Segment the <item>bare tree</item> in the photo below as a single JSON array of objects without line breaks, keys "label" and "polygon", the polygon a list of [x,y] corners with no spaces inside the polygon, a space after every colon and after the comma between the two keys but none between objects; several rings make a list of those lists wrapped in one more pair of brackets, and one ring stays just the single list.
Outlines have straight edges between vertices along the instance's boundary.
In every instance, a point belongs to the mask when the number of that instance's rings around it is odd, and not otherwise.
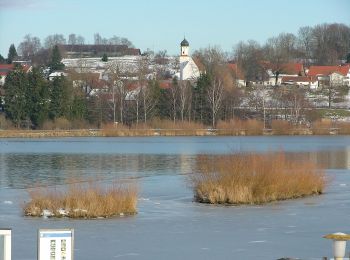
[{"label": "bare tree", "polygon": [[[144,92],[147,84],[147,75],[149,72],[149,57],[146,55],[140,58],[137,63],[137,66],[136,71],[137,69],[138,87],[139,89],[135,93],[136,113],[136,123],[138,126],[140,115],[140,108],[141,102],[142,100],[144,105],[147,102],[143,99],[145,98]],[[143,115],[147,116],[147,112]]]},{"label": "bare tree", "polygon": [[222,102],[224,87],[223,83],[221,79],[215,78],[211,83],[209,90],[208,88],[207,96],[209,103],[211,107],[212,125],[212,127],[215,127],[216,121],[216,116],[221,106]]},{"label": "bare tree", "polygon": [[79,35],[78,37],[77,35],[76,44],[79,45],[84,45],[85,44],[85,40],[83,36]]},{"label": "bare tree", "polygon": [[24,39],[19,45],[17,49],[22,56],[26,58],[30,58],[32,57],[41,49],[41,45],[40,40],[38,37],[33,37],[29,34],[27,34],[24,38]]},{"label": "bare tree", "polygon": [[68,39],[68,44],[72,45],[76,45],[77,43],[77,38],[76,34],[72,33],[73,34],[69,34]]},{"label": "bare tree", "polygon": [[175,78],[173,81],[172,87],[169,89],[170,99],[171,103],[172,117],[174,124],[176,123],[177,113],[177,109],[179,84],[177,79]]},{"label": "bare tree", "polygon": [[50,35],[45,38],[44,45],[46,49],[50,49],[54,47],[55,45],[59,45],[66,44],[66,40],[64,36],[61,34],[52,34],[54,35]]},{"label": "bare tree", "polygon": [[155,107],[156,107],[156,101],[152,91],[152,86],[149,86],[153,83],[152,82],[148,82],[148,85],[145,85],[141,86],[140,93],[142,99],[144,116],[144,123],[147,123],[148,118],[149,120],[149,115],[153,112]]},{"label": "bare tree", "polygon": [[265,71],[261,63],[264,59],[262,47],[260,46],[258,42],[251,40],[247,42],[241,42],[237,44],[234,50],[234,58],[236,63],[239,68],[243,70],[244,75],[247,82],[256,81],[262,81],[265,77]]},{"label": "bare tree", "polygon": [[103,40],[100,34],[99,33],[95,33],[94,36],[94,44],[97,45],[101,45],[102,44],[102,40]]},{"label": "bare tree", "polygon": [[313,31],[311,27],[309,26],[304,26],[306,27],[301,27],[298,32],[298,45],[300,53],[304,58],[304,64],[306,65],[310,65],[312,57],[313,39]]},{"label": "bare tree", "polygon": [[268,66],[272,71],[275,77],[275,85],[277,85],[278,77],[279,79],[279,74],[283,73],[285,68],[285,64],[289,62],[294,56],[296,52],[296,46],[297,38],[293,34],[287,33],[289,34],[283,33],[275,37],[269,38],[265,46],[265,56],[269,62]]},{"label": "bare tree", "polygon": [[180,81],[178,85],[177,86],[177,90],[179,98],[179,108],[181,117],[181,121],[183,122],[186,109],[190,102],[190,96],[191,86],[189,81]]},{"label": "bare tree", "polygon": [[116,108],[119,103],[119,108],[120,122],[123,123],[124,113],[125,98],[127,93],[126,91],[125,82],[123,82],[122,77],[122,72],[121,63],[120,65],[118,61],[114,61],[110,63],[109,63],[106,71],[107,71],[108,78],[109,84],[109,93],[111,96],[111,107],[113,111],[113,119],[115,123],[116,121]]}]

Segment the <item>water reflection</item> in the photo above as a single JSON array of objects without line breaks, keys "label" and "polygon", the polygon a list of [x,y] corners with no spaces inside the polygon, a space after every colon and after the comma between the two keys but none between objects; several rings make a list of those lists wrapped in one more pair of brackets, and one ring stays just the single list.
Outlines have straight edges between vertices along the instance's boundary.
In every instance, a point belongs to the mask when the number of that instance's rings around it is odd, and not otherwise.
[{"label": "water reflection", "polygon": [[122,178],[140,178],[155,175],[169,175],[184,174],[190,172],[194,156],[164,155],[149,155],[145,154],[133,155],[109,155],[85,154],[81,155],[73,154],[22,154],[2,153],[0,156],[0,187],[25,188],[35,185],[57,185],[66,183],[71,181],[85,179],[95,179],[107,181]]},{"label": "water reflection", "polygon": [[[88,179],[90,178],[102,180],[113,180],[119,178],[142,178],[155,175],[167,175],[186,174],[192,171],[195,164],[195,155],[157,155],[141,154],[135,155],[131,154],[127,155],[87,154],[24,154],[0,153],[0,187],[25,188],[35,185],[56,185],[65,183],[74,180]],[[288,153],[288,157],[296,159],[306,159],[320,164],[328,169],[350,169],[350,149],[339,150],[319,151],[297,153]]]}]

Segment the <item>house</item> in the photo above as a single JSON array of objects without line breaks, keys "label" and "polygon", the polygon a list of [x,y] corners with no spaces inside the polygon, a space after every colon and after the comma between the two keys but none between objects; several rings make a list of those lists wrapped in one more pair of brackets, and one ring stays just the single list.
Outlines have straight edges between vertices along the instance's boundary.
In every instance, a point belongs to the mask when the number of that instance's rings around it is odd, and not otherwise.
[{"label": "house", "polygon": [[307,75],[313,77],[314,77],[318,80],[320,84],[328,84],[330,83],[334,85],[343,85],[350,86],[350,64],[345,64],[347,65],[339,66],[311,66],[308,71]]},{"label": "house", "polygon": [[0,64],[0,84],[2,87],[5,83],[5,80],[8,73],[14,69],[14,65],[12,64]]},{"label": "house", "polygon": [[65,77],[69,75],[65,72],[63,71],[54,71],[56,72],[51,72],[53,73],[49,74],[49,80],[51,81],[58,77],[60,77],[64,76]]},{"label": "house", "polygon": [[262,62],[262,65],[265,69],[269,79],[264,81],[264,85],[270,85],[272,86],[277,85],[281,85],[282,83],[282,78],[285,77],[296,77],[305,75],[303,63],[294,63],[292,62],[279,65],[274,64],[267,62]]},{"label": "house", "polygon": [[233,75],[234,78],[236,82],[237,86],[241,87],[246,86],[246,83],[244,74],[237,64],[233,63],[229,63],[228,66],[228,67]]},{"label": "house", "polygon": [[141,54],[140,49],[130,48],[126,45],[99,45],[93,44],[75,45],[71,45],[59,45],[60,50],[64,58],[71,58],[94,57],[102,57],[105,53],[109,57],[132,56],[140,56]]},{"label": "house", "polygon": [[[3,86],[5,83],[6,77],[10,71],[13,71],[15,69],[15,65],[13,64],[0,64],[0,86]],[[25,64],[23,65],[21,65],[24,72],[27,73],[31,71],[32,70],[32,66]]]},{"label": "house", "polygon": [[294,85],[308,87],[311,89],[316,89],[318,86],[318,82],[314,77],[308,76],[283,76],[281,80],[281,85]]},{"label": "house", "polygon": [[[180,58],[179,57],[180,67],[180,76],[179,78],[182,82],[182,80],[195,80],[199,78],[201,72],[198,66],[192,57],[190,56],[189,55],[189,42],[184,38],[180,45],[181,49]],[[197,63],[199,63],[198,59]]]}]

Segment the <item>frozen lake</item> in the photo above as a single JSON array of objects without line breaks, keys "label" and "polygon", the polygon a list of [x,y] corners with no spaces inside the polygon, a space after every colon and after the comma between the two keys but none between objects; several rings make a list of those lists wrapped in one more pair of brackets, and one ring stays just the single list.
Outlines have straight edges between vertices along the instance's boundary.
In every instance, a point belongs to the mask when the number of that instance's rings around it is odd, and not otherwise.
[{"label": "frozen lake", "polygon": [[[292,257],[306,259],[319,259],[323,256],[331,256],[331,242],[321,238],[326,234],[339,231],[350,234],[350,137],[335,136],[318,137],[162,137],[130,138],[75,138],[53,139],[0,139],[0,227],[13,229],[13,259],[18,260],[36,259],[37,241],[37,229],[42,228],[75,228],[75,260],[104,259],[276,259],[283,257]],[[250,206],[230,207],[203,205],[192,202],[193,194],[187,182],[187,174],[192,172],[197,154],[223,154],[240,151],[255,151],[264,152],[281,150],[292,152],[302,152],[305,158],[322,163],[333,180],[323,196],[274,203],[262,206]],[[137,216],[102,220],[78,220],[31,218],[22,216],[22,203],[28,200],[27,188],[36,185],[61,186],[69,180],[94,177],[106,183],[119,179],[135,179],[140,190]]]}]

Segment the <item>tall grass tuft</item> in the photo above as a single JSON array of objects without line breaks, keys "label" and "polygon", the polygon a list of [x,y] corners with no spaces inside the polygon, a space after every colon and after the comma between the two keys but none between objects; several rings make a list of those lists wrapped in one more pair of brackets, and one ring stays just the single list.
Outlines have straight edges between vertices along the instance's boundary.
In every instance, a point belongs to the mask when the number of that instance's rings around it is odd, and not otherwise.
[{"label": "tall grass tuft", "polygon": [[42,216],[45,209],[48,211],[55,217],[86,218],[97,218],[101,217],[106,218],[122,214],[129,215],[136,213],[137,197],[137,189],[134,185],[116,184],[106,188],[105,188],[95,183],[92,182],[88,183],[79,183],[69,184],[68,189],[65,191],[47,188],[37,188],[29,191],[31,201],[24,205],[24,214],[28,216]]},{"label": "tall grass tuft", "polygon": [[293,129],[293,125],[289,122],[285,120],[272,120],[271,125],[272,130],[274,135],[287,135],[291,134]]},{"label": "tall grass tuft", "polygon": [[190,179],[194,192],[196,201],[204,203],[217,204],[258,204],[281,200],[297,198],[312,195],[322,194],[327,182],[324,171],[316,166],[316,164],[306,161],[288,160],[284,152],[278,153],[258,154],[254,153],[250,154],[236,154],[224,156],[216,156],[212,157],[205,155],[198,156],[197,161],[197,171],[191,175]]},{"label": "tall grass tuft", "polygon": [[226,121],[219,121],[217,125],[217,127],[219,130],[221,134],[232,135],[262,135],[264,126],[262,121],[261,121],[254,119],[241,120],[237,118]]}]

